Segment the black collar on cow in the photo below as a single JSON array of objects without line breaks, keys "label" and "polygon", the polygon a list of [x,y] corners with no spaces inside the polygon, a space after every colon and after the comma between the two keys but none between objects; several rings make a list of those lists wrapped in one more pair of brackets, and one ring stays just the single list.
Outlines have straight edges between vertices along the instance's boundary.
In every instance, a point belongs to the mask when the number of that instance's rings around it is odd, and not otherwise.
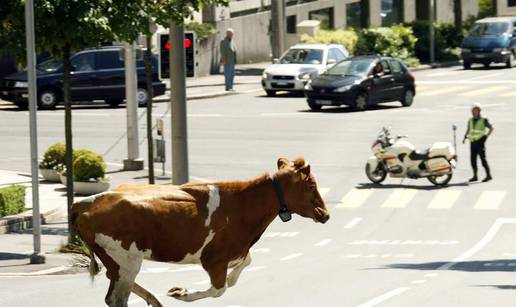
[{"label": "black collar on cow", "polygon": [[271,176],[273,185],[279,202],[280,204],[279,212],[278,214],[280,218],[283,222],[287,222],[291,220],[292,216],[291,212],[290,212],[286,206],[286,204],[284,194],[279,181],[276,174],[275,174]]}]

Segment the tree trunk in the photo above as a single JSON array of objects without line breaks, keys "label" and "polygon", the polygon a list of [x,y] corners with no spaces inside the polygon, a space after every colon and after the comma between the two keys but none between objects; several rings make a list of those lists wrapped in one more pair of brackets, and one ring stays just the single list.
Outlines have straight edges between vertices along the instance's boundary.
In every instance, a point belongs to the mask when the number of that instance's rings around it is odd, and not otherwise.
[{"label": "tree trunk", "polygon": [[462,33],[462,0],[453,0],[454,21],[455,27],[455,31],[458,33]]},{"label": "tree trunk", "polygon": [[146,82],[147,90],[149,98],[147,102],[147,132],[148,154],[148,177],[149,184],[155,184],[154,171],[153,150],[152,115],[153,90],[152,65],[152,44],[151,42],[152,36],[147,34],[146,39],[146,47],[147,49],[145,55],[145,68]]},{"label": "tree trunk", "polygon": [[71,49],[68,44],[63,47],[63,71],[64,75],[63,82],[63,95],[65,106],[65,144],[66,142],[65,160],[67,184],[66,187],[67,201],[68,221],[69,235],[68,239],[69,243],[75,243],[77,239],[76,230],[71,221],[71,208],[74,201],[73,188],[73,156],[72,133],[71,101],[71,95],[70,90],[72,66],[70,61]]}]

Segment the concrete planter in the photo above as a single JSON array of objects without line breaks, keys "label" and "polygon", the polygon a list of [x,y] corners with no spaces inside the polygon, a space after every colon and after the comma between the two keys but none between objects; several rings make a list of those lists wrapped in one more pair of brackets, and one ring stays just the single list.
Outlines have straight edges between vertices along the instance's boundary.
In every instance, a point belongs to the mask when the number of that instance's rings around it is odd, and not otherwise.
[{"label": "concrete planter", "polygon": [[46,181],[53,182],[60,182],[60,175],[56,170],[50,169],[41,169],[41,168],[39,169],[41,174]]},{"label": "concrete planter", "polygon": [[75,194],[80,195],[87,195],[85,196],[97,194],[108,190],[110,186],[110,182],[76,182],[74,181],[73,185],[74,185],[73,189]]},{"label": "concrete planter", "polygon": [[64,185],[66,186],[67,180],[66,176],[62,174],[59,174],[60,182]]}]

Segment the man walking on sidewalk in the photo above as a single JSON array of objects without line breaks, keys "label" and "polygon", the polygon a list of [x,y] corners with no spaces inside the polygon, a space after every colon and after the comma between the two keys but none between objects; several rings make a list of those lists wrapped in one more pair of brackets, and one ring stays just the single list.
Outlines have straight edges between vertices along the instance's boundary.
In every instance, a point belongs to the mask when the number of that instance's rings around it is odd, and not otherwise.
[{"label": "man walking on sidewalk", "polygon": [[462,143],[464,143],[467,138],[470,142],[471,160],[471,165],[474,173],[473,177],[468,182],[474,182],[478,180],[477,173],[477,156],[480,156],[481,162],[486,172],[486,177],[481,181],[486,182],[492,179],[489,166],[486,157],[485,142],[494,129],[487,118],[481,116],[481,104],[475,103],[472,108],[473,117],[468,122],[468,127]]},{"label": "man walking on sidewalk", "polygon": [[233,91],[233,86],[235,74],[236,54],[236,45],[233,38],[234,36],[234,29],[228,28],[226,32],[226,37],[221,41],[220,45],[221,63],[224,67],[225,85],[225,91]]}]

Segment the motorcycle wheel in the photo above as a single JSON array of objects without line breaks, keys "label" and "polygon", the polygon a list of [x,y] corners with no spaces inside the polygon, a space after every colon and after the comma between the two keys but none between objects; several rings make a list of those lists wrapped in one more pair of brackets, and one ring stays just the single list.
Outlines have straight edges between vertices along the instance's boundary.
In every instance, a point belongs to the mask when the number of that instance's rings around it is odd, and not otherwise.
[{"label": "motorcycle wheel", "polygon": [[379,184],[384,181],[387,175],[387,171],[382,163],[379,163],[376,169],[372,171],[370,166],[367,162],[366,165],[365,169],[366,175],[370,181],[374,183]]},{"label": "motorcycle wheel", "polygon": [[431,176],[427,177],[429,181],[433,184],[437,186],[444,186],[448,184],[452,178],[452,174],[445,174],[447,175],[435,176]]}]

